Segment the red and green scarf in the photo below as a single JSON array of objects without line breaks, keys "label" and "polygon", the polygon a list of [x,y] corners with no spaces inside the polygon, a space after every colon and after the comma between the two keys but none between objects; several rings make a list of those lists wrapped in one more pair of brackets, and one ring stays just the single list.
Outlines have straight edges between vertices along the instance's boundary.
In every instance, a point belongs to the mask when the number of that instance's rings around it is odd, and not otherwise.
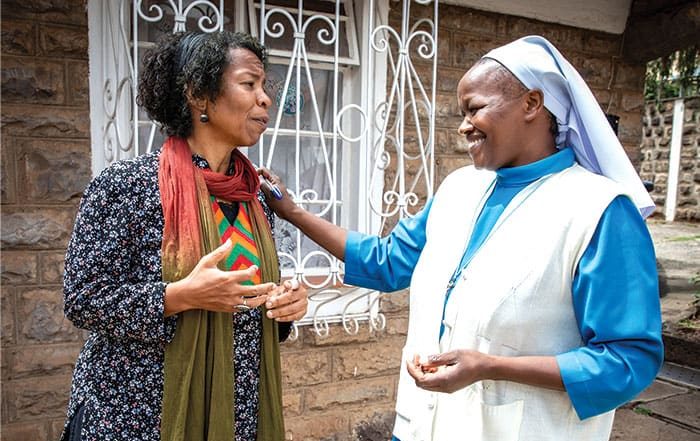
[{"label": "red and green scarf", "polygon": [[[222,238],[210,197],[240,203],[239,211],[247,214],[253,247],[260,262],[260,282],[279,282],[278,260],[269,225],[257,197],[259,182],[256,171],[248,159],[237,150],[233,150],[234,169],[231,176],[196,167],[192,162],[192,155],[186,140],[170,136],[165,142],[160,155],[159,186],[164,218],[162,249],[163,281],[168,282],[180,280],[189,274],[202,256],[216,249],[226,238]],[[166,441],[226,441],[235,439],[235,410],[232,314],[199,310],[189,310],[179,314],[175,336],[165,349],[161,440]],[[263,334],[261,352],[257,441],[281,441],[284,437],[281,395],[281,375],[277,323],[266,318],[263,310]],[[232,262],[221,263],[222,270],[231,269]]]}]

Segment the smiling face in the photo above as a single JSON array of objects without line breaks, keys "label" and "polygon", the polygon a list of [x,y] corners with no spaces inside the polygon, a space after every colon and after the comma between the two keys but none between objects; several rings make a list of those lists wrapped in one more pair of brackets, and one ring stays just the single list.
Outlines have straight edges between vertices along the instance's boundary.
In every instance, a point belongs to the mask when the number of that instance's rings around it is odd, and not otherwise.
[{"label": "smiling face", "polygon": [[493,61],[478,63],[467,72],[459,82],[457,92],[459,105],[464,119],[457,132],[466,137],[468,144],[468,150],[476,168],[494,170],[504,167],[512,167],[526,164],[532,161],[526,147],[527,124],[526,120],[528,91],[508,72],[504,75],[499,70],[499,66]]},{"label": "smiling face", "polygon": [[[265,130],[269,121],[268,110],[271,104],[271,100],[264,90],[265,78],[265,71],[262,63],[254,53],[249,50],[241,48],[230,49],[230,63],[222,74],[220,94],[213,102],[208,102],[205,109],[210,121],[205,125],[215,137],[224,144],[234,147],[254,145]],[[193,118],[198,118],[200,113],[194,112]]]}]

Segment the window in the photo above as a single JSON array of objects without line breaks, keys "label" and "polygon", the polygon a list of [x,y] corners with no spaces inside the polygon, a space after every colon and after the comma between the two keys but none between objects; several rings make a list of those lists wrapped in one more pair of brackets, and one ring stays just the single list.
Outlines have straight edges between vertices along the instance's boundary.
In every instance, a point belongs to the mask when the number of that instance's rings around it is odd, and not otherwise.
[{"label": "window", "polygon": [[[426,194],[432,194],[432,130],[434,118],[434,71],[436,49],[425,40],[437,41],[429,20],[421,19],[399,33],[388,28],[388,0],[271,0],[191,1],[125,0],[110,2],[88,0],[90,47],[91,120],[94,173],[116,160],[141,154],[161,145],[164,140],[157,127],[135,103],[135,92],[143,53],[162,33],[199,28],[206,32],[217,32],[223,29],[247,31],[258,37],[269,49],[268,89],[273,102],[270,126],[257,145],[244,149],[254,163],[272,168],[285,181],[297,204],[347,229],[379,233],[386,217],[395,213],[408,214],[406,207],[418,199],[412,194],[419,179],[407,184],[404,180],[404,164],[417,160]],[[378,312],[378,293],[342,285],[342,263],[301,235],[293,226],[280,221],[276,227],[283,277],[298,277],[314,289],[308,315],[296,325],[313,324],[319,333],[327,332],[329,323],[342,322],[348,332],[356,332],[361,321],[369,320],[373,327],[383,327],[383,317]],[[433,79],[429,89],[416,87],[421,98],[417,101],[412,81],[421,82],[407,52],[416,42],[432,49]],[[419,148],[407,155],[402,146],[409,131],[417,133]],[[409,17],[410,0],[403,3],[403,16]],[[384,174],[391,157],[394,162],[387,179]],[[421,126],[419,120],[427,115],[428,124]],[[401,48],[390,49],[392,38]]]}]

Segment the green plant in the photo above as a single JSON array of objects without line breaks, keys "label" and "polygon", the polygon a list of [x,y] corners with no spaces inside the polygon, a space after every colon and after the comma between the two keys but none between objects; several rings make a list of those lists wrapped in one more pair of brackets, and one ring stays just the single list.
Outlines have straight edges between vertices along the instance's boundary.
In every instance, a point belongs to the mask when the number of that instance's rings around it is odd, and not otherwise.
[{"label": "green plant", "polygon": [[645,407],[641,405],[637,405],[639,406],[634,407],[633,411],[638,414],[648,416],[652,414],[653,412],[652,410]]},{"label": "green plant", "polygon": [[700,94],[700,46],[696,45],[674,52],[666,56],[648,62],[645,77],[645,99],[649,101],[691,96]]}]

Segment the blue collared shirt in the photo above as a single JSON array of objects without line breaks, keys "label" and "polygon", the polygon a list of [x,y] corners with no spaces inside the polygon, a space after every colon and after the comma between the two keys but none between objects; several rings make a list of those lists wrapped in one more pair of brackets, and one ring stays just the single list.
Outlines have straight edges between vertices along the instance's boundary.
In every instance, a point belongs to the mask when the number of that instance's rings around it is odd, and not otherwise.
[{"label": "blue collared shirt", "polygon": [[[581,258],[572,285],[573,305],[584,346],[556,356],[565,388],[579,417],[583,419],[609,411],[632,399],[654,379],[663,359],[663,352],[657,270],[652,240],[640,213],[628,197],[618,195],[606,209],[587,248]],[[411,219],[402,219],[387,237],[381,238],[350,231],[346,244],[345,259],[345,283],[390,292],[408,287],[414,269],[426,240],[425,228],[432,201],[428,201],[424,209]],[[522,166],[497,170],[494,189],[479,216],[459,267],[467,265],[513,197],[527,185],[543,176],[566,169],[574,163],[573,150],[566,148],[542,160]]]}]

